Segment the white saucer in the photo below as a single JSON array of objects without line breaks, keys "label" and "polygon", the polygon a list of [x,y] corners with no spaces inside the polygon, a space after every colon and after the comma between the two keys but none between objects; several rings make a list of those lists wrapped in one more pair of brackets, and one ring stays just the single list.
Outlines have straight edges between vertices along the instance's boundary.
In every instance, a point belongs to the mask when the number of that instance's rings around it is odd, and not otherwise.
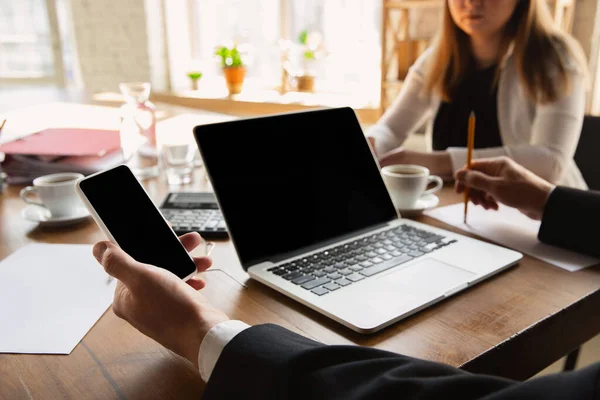
[{"label": "white saucer", "polygon": [[436,207],[439,203],[439,198],[434,194],[430,194],[421,197],[415,204],[414,206],[408,209],[400,209],[398,210],[401,216],[402,217],[406,217],[420,215],[425,211],[432,208]]},{"label": "white saucer", "polygon": [[73,215],[62,217],[52,217],[47,209],[34,205],[28,205],[21,210],[21,215],[25,220],[40,224],[40,226],[50,227],[65,226],[81,222],[90,216],[89,211],[84,207],[78,207],[76,211]]}]

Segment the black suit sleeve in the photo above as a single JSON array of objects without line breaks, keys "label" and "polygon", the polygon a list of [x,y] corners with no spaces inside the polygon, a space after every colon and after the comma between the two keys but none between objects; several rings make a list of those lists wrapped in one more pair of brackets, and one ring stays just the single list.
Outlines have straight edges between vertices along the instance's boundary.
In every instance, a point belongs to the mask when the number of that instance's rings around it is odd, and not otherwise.
[{"label": "black suit sleeve", "polygon": [[205,390],[204,399],[312,399],[388,399],[401,400],[418,399],[422,400],[439,399],[484,399],[488,400],[511,399],[594,399],[600,396],[599,372],[600,364],[574,372],[540,378],[522,383],[496,377],[472,374],[445,365],[416,359],[370,348],[355,346],[327,346],[305,338],[276,325],[259,325],[240,332],[223,350]]},{"label": "black suit sleeve", "polygon": [[538,237],[540,241],[548,244],[562,247],[577,252],[600,257],[600,236],[597,232],[600,228],[600,192],[578,190],[564,187],[556,187],[549,196],[546,204]]}]

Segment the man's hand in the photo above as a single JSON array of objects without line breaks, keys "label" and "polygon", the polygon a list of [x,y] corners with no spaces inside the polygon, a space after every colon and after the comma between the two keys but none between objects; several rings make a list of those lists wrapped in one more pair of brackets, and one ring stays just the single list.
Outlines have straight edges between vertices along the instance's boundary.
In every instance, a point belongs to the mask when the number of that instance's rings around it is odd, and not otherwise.
[{"label": "man's hand", "polygon": [[[204,337],[211,328],[219,323],[230,319],[226,315],[214,307],[197,291],[205,286],[204,279],[192,278],[185,282],[169,271],[150,265],[137,262],[117,246],[109,242],[98,242],[93,249],[94,256],[103,266],[107,273],[118,280],[113,303],[113,311],[119,317],[124,319],[141,332],[181,356],[189,360],[197,367],[199,347]],[[201,243],[202,239],[197,233],[190,233],[179,237],[186,250],[191,251]],[[212,262],[208,256],[194,259],[199,273],[209,268]]]},{"label": "man's hand", "polygon": [[486,209],[498,210],[498,202],[518,209],[523,213],[533,219],[541,220],[547,199],[554,186],[531,172],[507,157],[494,158],[474,160],[470,170],[462,169],[457,172],[455,186],[457,193],[463,193],[467,185],[469,189],[469,198],[475,205],[480,205]]}]

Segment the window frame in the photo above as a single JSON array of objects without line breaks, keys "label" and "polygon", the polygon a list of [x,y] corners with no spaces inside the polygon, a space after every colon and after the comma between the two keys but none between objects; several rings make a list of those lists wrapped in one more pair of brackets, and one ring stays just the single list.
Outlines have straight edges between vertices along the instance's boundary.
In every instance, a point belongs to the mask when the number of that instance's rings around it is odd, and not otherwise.
[{"label": "window frame", "polygon": [[23,84],[54,84],[60,87],[65,87],[66,83],[62,44],[60,34],[58,19],[57,5],[56,0],[45,0],[49,26],[51,51],[52,55],[53,73],[49,75],[33,76],[4,76],[0,75],[0,83]]}]

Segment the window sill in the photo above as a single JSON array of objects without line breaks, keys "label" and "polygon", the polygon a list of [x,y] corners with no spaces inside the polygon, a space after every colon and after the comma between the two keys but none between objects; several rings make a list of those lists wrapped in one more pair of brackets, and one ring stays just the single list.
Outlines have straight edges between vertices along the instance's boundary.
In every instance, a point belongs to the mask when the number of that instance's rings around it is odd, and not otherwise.
[{"label": "window sill", "polygon": [[374,123],[380,116],[379,105],[367,100],[366,96],[343,93],[321,92],[317,90],[313,93],[289,92],[283,94],[274,89],[267,89],[249,79],[244,83],[244,87],[241,93],[237,95],[229,96],[223,79],[216,79],[209,81],[200,80],[198,90],[189,90],[169,92],[156,92],[152,94],[152,100],[156,101],[240,116],[247,116],[296,111],[317,108],[350,106],[355,110],[362,123]]}]

